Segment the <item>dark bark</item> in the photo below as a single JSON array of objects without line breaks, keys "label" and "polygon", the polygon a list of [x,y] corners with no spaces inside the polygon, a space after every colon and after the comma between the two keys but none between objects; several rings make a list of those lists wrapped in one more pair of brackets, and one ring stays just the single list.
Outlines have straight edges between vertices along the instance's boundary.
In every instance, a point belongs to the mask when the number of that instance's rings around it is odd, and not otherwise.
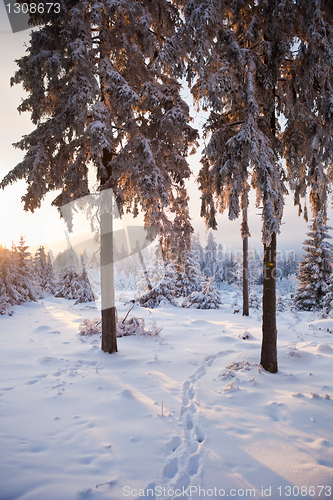
[{"label": "dark bark", "polygon": [[263,314],[262,335],[261,364],[264,369],[272,373],[276,373],[278,370],[277,355],[277,337],[276,314],[276,233],[273,233],[270,245],[264,245],[264,269],[263,298]]},{"label": "dark bark", "polygon": [[112,307],[102,310],[102,340],[101,347],[103,351],[111,354],[118,351],[117,347],[116,324],[116,307]]},{"label": "dark bark", "polygon": [[243,316],[249,316],[249,299],[248,278],[248,236],[243,237]]},{"label": "dark bark", "polygon": [[[272,373],[278,372],[277,353],[277,335],[276,312],[276,255],[277,237],[275,231],[271,237],[271,242],[268,246],[264,244],[264,268],[263,273],[264,277],[263,288],[263,312],[262,335],[261,364],[264,369]],[[272,99],[273,107],[270,119],[270,126],[273,137],[276,137],[276,118],[275,111],[276,91],[275,87],[273,88]]]}]

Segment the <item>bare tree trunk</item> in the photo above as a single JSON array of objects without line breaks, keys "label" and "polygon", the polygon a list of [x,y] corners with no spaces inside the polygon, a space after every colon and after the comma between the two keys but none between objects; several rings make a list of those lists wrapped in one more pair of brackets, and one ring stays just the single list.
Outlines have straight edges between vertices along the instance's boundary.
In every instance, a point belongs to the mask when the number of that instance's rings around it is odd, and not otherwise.
[{"label": "bare tree trunk", "polygon": [[273,233],[270,245],[264,245],[264,269],[263,298],[263,310],[262,339],[261,364],[264,369],[272,373],[276,373],[278,370],[277,355],[277,336],[276,313],[276,233]]},{"label": "bare tree trunk", "polygon": [[249,316],[249,300],[248,279],[248,236],[243,237],[243,316]]},{"label": "bare tree trunk", "polygon": [[[114,284],[113,240],[113,212],[112,207],[110,212],[105,211],[101,215],[101,263],[100,267],[101,277],[101,303],[102,325],[102,343],[101,347],[104,352],[112,353],[117,351],[116,316]],[[110,206],[113,207],[113,199]]]}]

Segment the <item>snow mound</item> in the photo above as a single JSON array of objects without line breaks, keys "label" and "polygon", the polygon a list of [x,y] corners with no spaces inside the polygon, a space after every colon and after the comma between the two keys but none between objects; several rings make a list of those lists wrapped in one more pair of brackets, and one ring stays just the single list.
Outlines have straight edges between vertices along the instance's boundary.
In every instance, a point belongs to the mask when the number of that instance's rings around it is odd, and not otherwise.
[{"label": "snow mound", "polygon": [[129,399],[134,398],[132,391],[129,389],[124,389],[120,394],[122,398]]},{"label": "snow mound", "polygon": [[329,354],[333,354],[333,350],[329,345],[325,344],[319,344],[316,346],[316,350],[320,352],[324,352]]},{"label": "snow mound", "polygon": [[255,340],[255,339],[246,329],[245,332],[242,334],[238,335],[238,338],[242,338],[244,340]]},{"label": "snow mound", "polygon": [[42,364],[46,364],[56,362],[60,360],[57,358],[47,356],[43,356],[43,357],[38,359],[38,361]]}]

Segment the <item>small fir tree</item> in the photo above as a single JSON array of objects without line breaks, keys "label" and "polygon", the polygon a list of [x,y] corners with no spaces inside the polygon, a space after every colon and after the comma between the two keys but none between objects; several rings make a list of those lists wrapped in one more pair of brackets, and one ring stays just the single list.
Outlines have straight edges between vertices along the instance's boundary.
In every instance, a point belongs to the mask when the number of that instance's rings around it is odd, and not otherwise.
[{"label": "small fir tree", "polygon": [[331,267],[331,272],[328,281],[326,289],[326,292],[323,303],[323,307],[324,313],[329,315],[332,316],[333,310],[333,274],[332,269]]},{"label": "small fir tree", "polygon": [[36,291],[36,286],[32,275],[28,274],[29,269],[26,265],[25,259],[20,261],[19,257],[20,253],[17,251],[15,245],[11,251],[0,246],[0,314],[11,314],[12,310],[12,306],[20,304],[29,301],[34,301],[38,299],[38,295]]},{"label": "small fir tree", "polygon": [[26,244],[25,237],[21,235],[17,246],[13,245],[11,254],[17,268],[18,279],[17,281],[18,287],[23,298],[23,302],[28,301],[35,301],[41,298],[41,291],[35,278],[31,253],[27,251],[29,247]]},{"label": "small fir tree", "polygon": [[42,246],[37,249],[37,250],[34,256],[34,272],[36,280],[42,292],[53,295],[56,290],[56,278],[53,269],[51,260],[50,255],[45,253],[45,248]]},{"label": "small fir tree", "polygon": [[193,250],[186,255],[186,261],[183,270],[177,273],[177,285],[176,283],[177,295],[179,297],[187,297],[193,292],[197,291],[201,291],[201,284],[202,276],[200,272],[196,263],[195,258]]},{"label": "small fir tree", "polygon": [[203,272],[205,262],[204,251],[204,250],[200,242],[199,232],[192,236],[192,242],[191,247],[193,252],[194,258],[195,261],[201,273],[202,272]]},{"label": "small fir tree", "polygon": [[[63,269],[63,272],[59,275],[59,279],[54,296],[69,299],[76,299],[75,304],[95,301],[86,270],[85,264],[83,259],[81,256],[81,270],[77,269],[74,265],[75,259],[68,259],[66,264]],[[70,249],[65,252],[73,256],[75,253],[73,249]]]},{"label": "small fir tree", "polygon": [[81,273],[77,276],[77,289],[76,300],[75,304],[91,302],[95,300],[90,284],[90,282],[86,270],[86,268],[83,256],[81,256],[81,265],[82,269]]},{"label": "small fir tree", "polygon": [[0,247],[0,314],[10,314],[12,310],[12,306],[24,302],[24,298],[20,292],[19,282],[19,278],[14,260],[10,251],[6,248]]},{"label": "small fir tree", "polygon": [[218,309],[222,303],[219,291],[218,291],[213,282],[212,278],[206,278],[205,276],[201,283],[201,291],[195,291],[190,294],[185,300],[182,304],[182,307],[200,309]]},{"label": "small fir tree", "polygon": [[332,271],[330,265],[332,261],[333,247],[327,240],[332,238],[328,233],[331,228],[324,223],[324,219],[321,211],[313,220],[309,233],[307,233],[309,239],[305,240],[303,248],[306,252],[299,264],[297,275],[299,280],[299,286],[294,299],[296,308],[300,310],[310,311],[322,309],[327,291]]},{"label": "small fir tree", "polygon": [[176,293],[176,273],[174,267],[172,263],[169,262],[165,264],[165,273],[164,277],[160,283],[154,287],[149,291],[138,299],[138,303],[142,306],[150,308],[155,308],[161,305],[166,304],[170,304],[174,306],[178,306],[178,305],[175,299]]},{"label": "small fir tree", "polygon": [[215,241],[214,242],[214,237],[212,231],[209,231],[207,239],[207,244],[204,250],[204,274],[209,277],[215,280],[215,276],[217,268],[217,245]]},{"label": "small fir tree", "polygon": [[4,283],[0,283],[0,314],[3,315],[7,314],[11,315],[12,311],[10,300],[7,294],[6,287]]}]

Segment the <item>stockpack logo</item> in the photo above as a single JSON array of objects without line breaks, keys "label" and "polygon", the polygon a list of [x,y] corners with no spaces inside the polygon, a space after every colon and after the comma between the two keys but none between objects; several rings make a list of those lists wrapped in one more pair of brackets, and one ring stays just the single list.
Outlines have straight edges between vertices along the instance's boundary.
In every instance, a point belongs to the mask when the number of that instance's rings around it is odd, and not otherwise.
[{"label": "stockpack logo", "polygon": [[[117,292],[120,286],[126,289],[126,276],[132,287],[141,280],[140,288],[144,291],[159,283],[164,278],[164,269],[161,250],[156,231],[144,228],[143,224],[134,224],[135,218],[128,223],[121,219],[119,213],[112,189],[108,189],[101,192],[80,198],[61,207],[62,216],[66,224],[64,231],[67,242],[67,250],[54,259],[54,264],[66,269],[76,265],[72,262],[80,263],[80,256],[86,255],[85,265],[88,276],[95,298],[101,296],[101,308],[106,309],[114,306],[115,282]],[[52,230],[55,221],[50,219],[46,223],[46,230],[48,245],[52,249]],[[150,274],[150,265],[154,261],[154,276]],[[81,222],[75,223],[77,213],[81,216]],[[118,275],[122,275],[122,283],[115,279]],[[84,228],[82,221],[83,214],[86,223]],[[159,273],[155,272],[158,267]]]}]

